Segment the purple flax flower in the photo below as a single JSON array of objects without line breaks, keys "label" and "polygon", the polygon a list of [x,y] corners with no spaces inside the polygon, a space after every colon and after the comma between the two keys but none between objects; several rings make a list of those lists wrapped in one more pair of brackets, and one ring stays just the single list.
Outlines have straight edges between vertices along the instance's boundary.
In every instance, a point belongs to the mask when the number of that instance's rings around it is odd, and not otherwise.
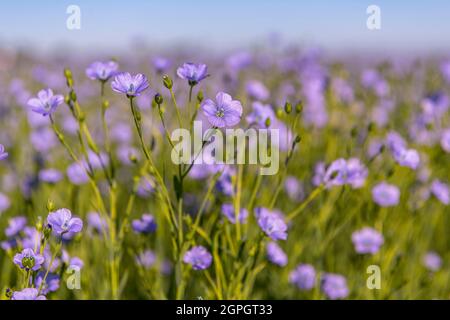
[{"label": "purple flax flower", "polygon": [[[222,214],[233,224],[237,223],[236,222],[235,209],[232,203],[224,203],[221,208]],[[248,212],[245,208],[241,208],[238,217],[239,222],[242,224],[246,223],[247,218],[248,216]]]},{"label": "purple flax flower", "polygon": [[14,237],[20,233],[25,227],[27,223],[27,219],[26,218],[22,216],[18,216],[18,217],[11,218],[8,223],[8,227],[5,230],[5,235],[8,237]]},{"label": "purple flax flower", "polygon": [[226,166],[221,175],[217,181],[216,186],[217,190],[225,195],[230,196],[234,194],[234,189],[232,181],[232,177],[235,175],[235,171],[233,168]]},{"label": "purple flax flower", "polygon": [[21,291],[15,291],[12,296],[10,300],[46,300],[46,297],[43,295],[39,295],[39,293],[38,289],[34,288],[26,288]]},{"label": "purple flax flower", "polygon": [[[441,136],[440,143],[442,148],[445,152],[450,153],[450,129],[447,129],[443,131]],[[0,154],[1,152],[1,145],[0,147]],[[1,160],[1,155],[0,158]]]},{"label": "purple flax flower", "polygon": [[304,197],[304,193],[303,186],[298,179],[293,176],[288,176],[285,181],[285,182],[284,186],[287,194],[291,200],[296,201],[301,201]]},{"label": "purple flax flower", "polygon": [[301,290],[308,290],[312,289],[315,285],[316,279],[316,272],[313,266],[309,264],[299,264],[289,275],[289,282],[295,285]]},{"label": "purple flax flower", "polygon": [[36,271],[40,269],[45,260],[43,256],[39,254],[35,254],[33,250],[34,249],[26,248],[21,253],[17,253],[14,257],[13,261],[17,265],[22,269],[31,270]]},{"label": "purple flax flower", "polygon": [[54,95],[52,89],[46,89],[38,92],[37,98],[31,98],[27,103],[31,108],[31,110],[44,116],[49,115],[55,111],[58,105],[59,105],[64,101],[64,97],[61,95]]},{"label": "purple flax flower", "polygon": [[264,84],[258,81],[252,80],[253,81],[249,81],[246,85],[246,90],[248,95],[252,98],[257,100],[264,101],[268,99],[270,95],[270,93],[268,89],[264,86]]},{"label": "purple flax flower", "polygon": [[157,73],[162,73],[169,69],[171,66],[171,62],[170,60],[163,57],[155,57],[153,60],[153,65],[156,70]]},{"label": "purple flax flower", "polygon": [[274,240],[287,240],[287,226],[282,217],[277,212],[269,211],[268,209],[261,207],[255,209],[255,212],[257,219],[259,227],[263,230],[265,234]]},{"label": "purple flax flower", "polygon": [[8,153],[5,150],[4,146],[1,143],[0,145],[0,161],[6,159],[8,157]]},{"label": "purple flax flower", "polygon": [[45,295],[46,295],[50,292],[54,292],[58,290],[60,286],[60,277],[56,274],[48,273],[47,277],[45,278],[45,282],[46,283],[42,284],[43,280],[45,276],[45,272],[40,271],[38,274],[34,282],[36,288],[40,288],[41,287],[41,293]]},{"label": "purple flax flower", "polygon": [[37,249],[35,250],[39,251],[40,250],[41,240],[41,233],[37,231],[38,230],[34,227],[30,227],[26,226],[23,230],[24,236],[22,240],[21,239],[23,248]]},{"label": "purple flax flower", "polygon": [[188,80],[189,85],[193,86],[197,84],[208,76],[209,76],[207,72],[207,66],[204,64],[184,63],[183,66],[178,68],[177,71],[177,75],[182,79]]},{"label": "purple flax flower", "polygon": [[154,191],[155,189],[155,183],[151,177],[145,176],[143,177],[142,177],[139,183],[137,190],[137,195],[142,198],[146,198],[150,196]]},{"label": "purple flax flower", "polygon": [[434,251],[430,251],[426,253],[423,258],[423,265],[429,270],[433,272],[435,272],[439,270],[441,268],[442,264],[442,260],[440,256],[435,252]]},{"label": "purple flax flower", "polygon": [[243,112],[242,106],[240,102],[236,100],[232,100],[232,97],[228,94],[223,92],[219,92],[216,96],[216,102],[208,98],[202,105],[202,109],[204,113],[211,125],[218,128],[229,127],[233,126],[239,123]]},{"label": "purple flax flower", "polygon": [[354,188],[359,188],[363,186],[365,182],[368,172],[367,168],[361,163],[359,159],[353,158],[346,160],[341,158],[334,161],[327,169],[325,174],[324,179],[328,187],[349,184]]},{"label": "purple flax flower", "polygon": [[276,117],[275,113],[270,105],[265,105],[257,101],[256,101],[252,103],[252,112],[247,115],[246,119],[247,123],[251,124],[255,124],[262,128],[266,128],[266,122],[269,118],[270,123],[274,123],[276,119]]},{"label": "purple flax flower", "polygon": [[328,273],[323,276],[322,281],[322,289],[325,294],[328,298],[333,300],[338,299],[346,298],[349,294],[349,290],[347,286],[347,282],[345,277],[341,275],[337,274]]},{"label": "purple flax flower", "polygon": [[399,202],[400,196],[400,192],[398,188],[394,185],[389,184],[382,182],[372,188],[372,197],[375,203],[383,207],[396,206]]},{"label": "purple flax flower", "polygon": [[156,256],[153,251],[149,250],[145,250],[145,251],[136,256],[136,263],[140,266],[145,267],[143,268],[148,269],[154,265],[156,261]]},{"label": "purple flax flower", "polygon": [[104,62],[96,61],[98,62],[93,62],[86,70],[86,74],[90,79],[95,80],[99,80],[105,82],[109,80],[109,79],[117,74],[118,69],[118,65],[117,63],[113,61]]},{"label": "purple flax flower", "polygon": [[39,173],[39,180],[45,182],[53,184],[58,182],[62,179],[63,175],[62,174],[59,170],[49,168],[51,169],[42,169]]},{"label": "purple flax flower", "polygon": [[132,226],[133,230],[137,233],[144,233],[146,233],[144,234],[156,232],[155,231],[157,227],[154,217],[150,214],[143,214],[141,218],[132,221]]},{"label": "purple flax flower", "polygon": [[47,219],[48,224],[52,227],[53,232],[59,235],[62,235],[66,233],[77,233],[81,231],[83,226],[83,222],[80,218],[72,217],[72,214],[70,210],[63,208],[54,212],[50,212]]},{"label": "purple flax flower", "polygon": [[402,149],[397,152],[393,154],[394,158],[398,163],[399,165],[408,167],[414,170],[417,169],[420,163],[420,158],[419,154],[416,150],[412,149]]},{"label": "purple flax flower", "polygon": [[286,254],[277,243],[273,242],[269,242],[266,247],[267,251],[267,256],[270,262],[282,267],[287,265],[288,261],[288,258]]},{"label": "purple flax flower", "polygon": [[326,172],[326,166],[324,162],[320,161],[315,166],[314,171],[314,175],[312,179],[312,181],[313,185],[317,187],[318,186],[325,182],[324,180]]},{"label": "purple flax flower", "polygon": [[352,241],[355,247],[356,252],[360,254],[374,254],[378,252],[381,246],[384,242],[384,239],[381,233],[372,228],[366,227],[362,229],[357,231],[352,234]]},{"label": "purple flax flower", "polygon": [[137,74],[133,76],[129,72],[125,73],[121,73],[116,76],[115,77],[111,84],[112,89],[117,92],[126,94],[129,98],[131,97],[140,96],[141,93],[149,87],[148,81],[145,75],[141,74]]},{"label": "purple flax flower", "polygon": [[87,216],[88,226],[89,230],[94,230],[101,234],[102,233],[107,231],[108,229],[108,224],[106,220],[100,216],[100,214],[96,212],[89,212]]},{"label": "purple flax flower", "polygon": [[83,165],[82,165],[77,162],[75,162],[68,166],[68,167],[66,172],[69,179],[74,185],[80,185],[84,184],[88,182],[89,178]]},{"label": "purple flax flower", "polygon": [[448,185],[444,183],[437,179],[435,179],[432,183],[430,189],[431,193],[442,203],[446,205],[450,204],[450,189]]},{"label": "purple flax flower", "polygon": [[195,246],[185,253],[183,258],[183,262],[191,265],[194,270],[203,270],[209,268],[212,262],[212,255],[208,252],[206,248],[202,246]]}]

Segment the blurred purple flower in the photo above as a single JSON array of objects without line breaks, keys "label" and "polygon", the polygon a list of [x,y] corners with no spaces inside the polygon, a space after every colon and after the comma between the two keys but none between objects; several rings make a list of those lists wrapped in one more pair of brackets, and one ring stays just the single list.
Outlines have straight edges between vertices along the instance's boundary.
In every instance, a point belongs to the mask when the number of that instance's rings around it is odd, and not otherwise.
[{"label": "blurred purple flower", "polygon": [[133,230],[137,233],[142,233],[146,234],[155,232],[157,227],[154,217],[150,214],[143,214],[140,219],[136,219],[132,221],[132,226]]},{"label": "blurred purple flower", "polygon": [[39,293],[38,289],[34,288],[26,288],[22,290],[14,292],[11,298],[11,300],[46,300],[46,297],[43,295],[39,295]]},{"label": "blurred purple flower", "polygon": [[162,73],[168,70],[171,66],[171,62],[169,59],[162,57],[155,57],[153,60],[153,65],[157,73]]},{"label": "blurred purple flower", "polygon": [[231,167],[230,166],[226,166],[223,171],[221,175],[218,179],[215,186],[218,191],[223,194],[227,196],[232,196],[234,193],[234,187],[232,182],[232,178],[235,174],[235,170]]},{"label": "blurred purple flower", "polygon": [[195,246],[185,253],[183,258],[183,262],[189,264],[193,267],[194,270],[203,270],[209,268],[212,262],[212,256],[205,247],[201,246]]},{"label": "blurred purple flower", "polygon": [[230,127],[238,124],[241,118],[243,110],[242,106],[240,102],[236,100],[232,100],[232,97],[228,94],[223,92],[219,92],[216,96],[216,102],[208,98],[202,105],[202,109],[204,113],[211,125],[215,127],[221,128],[226,127]]},{"label": "blurred purple flower", "polygon": [[48,273],[46,279],[45,277],[45,282],[43,285],[42,283],[44,279],[45,276],[45,272],[40,271],[42,272],[39,272],[35,279],[34,283],[36,288],[41,288],[41,293],[45,295],[46,295],[51,292],[54,292],[58,290],[60,286],[60,277],[56,274]]},{"label": "blurred purple flower", "polygon": [[93,62],[86,70],[86,74],[90,79],[94,80],[107,81],[112,77],[116,75],[118,71],[118,65],[116,62],[112,61],[103,62],[97,61],[98,62]]},{"label": "blurred purple flower", "polygon": [[368,172],[367,168],[361,163],[359,159],[353,158],[347,160],[340,158],[331,163],[331,164],[327,169],[324,177],[324,181],[328,187],[349,184],[354,188],[359,188],[363,186],[365,182]]},{"label": "blurred purple flower", "polygon": [[287,226],[283,218],[278,213],[270,211],[271,210],[261,207],[255,209],[255,213],[257,218],[258,225],[264,232],[267,236],[274,240],[287,240]]},{"label": "blurred purple flower", "polygon": [[105,219],[101,217],[99,213],[95,212],[89,212],[87,215],[88,227],[90,230],[94,230],[100,234],[108,231],[108,223]]},{"label": "blurred purple flower", "polygon": [[0,161],[6,159],[8,157],[8,153],[5,150],[4,146],[1,143],[0,145]]},{"label": "blurred purple flower", "polygon": [[269,119],[270,123],[274,123],[276,119],[275,113],[270,105],[265,105],[258,101],[256,101],[252,103],[252,112],[247,115],[246,118],[247,123],[251,125],[254,124],[258,125],[261,128],[265,128],[267,119]]},{"label": "blurred purple flower", "polygon": [[321,162],[316,163],[314,170],[314,175],[312,179],[312,181],[313,185],[317,187],[318,186],[325,182],[324,177],[325,179],[326,170],[326,166],[324,162],[323,161],[319,161]]},{"label": "blurred purple flower", "polygon": [[71,211],[65,208],[63,208],[54,212],[50,212],[47,218],[47,222],[52,228],[53,232],[59,235],[62,235],[69,232],[73,233],[77,233],[81,231],[83,226],[83,222],[80,218],[74,217],[72,219],[72,215]]},{"label": "blurred purple flower", "polygon": [[27,248],[20,253],[17,253],[14,257],[13,261],[17,265],[22,269],[24,269],[36,271],[40,269],[42,264],[44,263],[44,258],[42,255],[34,253],[33,249]]},{"label": "blurred purple flower", "polygon": [[156,256],[154,252],[150,250],[145,250],[145,251],[136,256],[136,263],[140,266],[144,267],[144,268],[148,269],[154,265],[156,261]]},{"label": "blurred purple flower", "polygon": [[442,260],[440,256],[435,252],[434,251],[430,251],[426,253],[423,258],[423,265],[429,270],[433,272],[435,272],[439,270],[441,268],[442,264]]},{"label": "blurred purple flower", "polygon": [[445,152],[450,153],[450,129],[447,129],[443,131],[441,136],[440,143],[442,148]]},{"label": "blurred purple flower", "polygon": [[372,187],[372,197],[375,203],[383,207],[395,206],[399,203],[400,197],[400,192],[398,188],[394,185],[389,184],[382,182]]},{"label": "blurred purple flower", "polygon": [[[222,203],[221,211],[224,216],[233,224],[237,223],[236,222],[235,209],[233,204],[229,203],[224,203],[223,205]],[[240,208],[240,211],[238,215],[238,219],[241,224],[247,223],[246,222],[248,216],[248,210],[244,208]]]},{"label": "blurred purple flower", "polygon": [[10,207],[10,201],[8,197],[4,194],[0,192],[0,213],[4,212],[5,211]]},{"label": "blurred purple flower", "polygon": [[84,184],[88,182],[89,178],[83,165],[82,165],[77,162],[75,162],[68,166],[68,167],[66,172],[68,177],[71,182],[72,183],[76,185],[80,185]]},{"label": "blurred purple flower", "polygon": [[267,256],[269,261],[277,265],[282,267],[286,266],[288,262],[288,258],[286,254],[277,243],[273,242],[269,242],[266,247],[267,251]]},{"label": "blurred purple flower", "polygon": [[209,76],[207,72],[207,66],[204,64],[184,63],[183,66],[179,67],[177,70],[177,75],[182,79],[188,80],[189,85],[193,86],[197,84],[204,79]]},{"label": "blurred purple flower", "polygon": [[442,203],[446,205],[450,204],[450,189],[448,185],[444,183],[437,179],[435,179],[432,183],[430,189],[431,193]]},{"label": "blurred purple flower", "polygon": [[58,182],[62,179],[63,175],[62,174],[59,170],[50,168],[48,169],[42,169],[39,173],[39,180],[44,182],[51,183],[53,184]]},{"label": "blurred purple flower", "polygon": [[264,86],[264,84],[259,81],[254,80],[250,80],[252,81],[247,82],[246,87],[247,94],[252,98],[256,100],[264,101],[268,99],[270,95],[270,93],[268,89]]},{"label": "blurred purple flower", "polygon": [[18,216],[18,217],[11,218],[8,222],[8,226],[5,230],[5,235],[8,237],[14,237],[20,233],[25,227],[27,223],[27,221],[26,217],[22,216]]},{"label": "blurred purple flower", "polygon": [[46,89],[38,92],[37,98],[31,98],[27,103],[31,108],[31,110],[44,116],[49,115],[55,111],[58,105],[59,105],[64,101],[64,97],[61,95],[54,95],[52,89]]},{"label": "blurred purple flower", "polygon": [[299,264],[289,275],[289,282],[295,285],[301,290],[308,290],[312,289],[315,285],[316,279],[316,272],[313,266],[309,264]]},{"label": "blurred purple flower", "polygon": [[381,233],[372,228],[366,227],[362,229],[357,231],[352,234],[352,241],[355,247],[356,252],[362,254],[374,254],[378,252],[381,246],[384,242],[384,239]]},{"label": "blurred purple flower", "polygon": [[299,180],[295,177],[291,176],[286,177],[286,178],[284,186],[287,194],[291,200],[296,201],[301,201],[304,197],[304,193],[303,186]]},{"label": "blurred purple flower", "polygon": [[148,81],[145,75],[141,74],[137,74],[133,76],[130,73],[126,72],[125,73],[121,73],[116,76],[115,77],[111,84],[112,89],[116,92],[126,94],[129,98],[131,97],[140,96],[141,93],[149,87]]},{"label": "blurred purple flower", "polygon": [[333,300],[338,299],[346,298],[349,294],[349,290],[347,286],[347,282],[345,277],[341,275],[337,274],[328,273],[323,276],[322,281],[322,289],[325,294],[328,298]]}]

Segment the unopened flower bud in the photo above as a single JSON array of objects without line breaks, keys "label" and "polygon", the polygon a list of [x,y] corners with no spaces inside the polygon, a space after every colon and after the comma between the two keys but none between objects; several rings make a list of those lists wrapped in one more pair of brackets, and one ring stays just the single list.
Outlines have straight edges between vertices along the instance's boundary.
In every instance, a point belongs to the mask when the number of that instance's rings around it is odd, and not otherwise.
[{"label": "unopened flower bud", "polygon": [[303,110],[303,103],[300,99],[300,101],[298,101],[295,107],[295,111],[298,113],[301,113]]},{"label": "unopened flower bud", "polygon": [[157,93],[154,97],[154,101],[155,101],[157,105],[161,105],[163,102],[163,96],[162,98],[161,94]]},{"label": "unopened flower bud", "polygon": [[71,90],[70,93],[70,97],[72,101],[77,101],[77,96],[74,90]]},{"label": "unopened flower bud", "polygon": [[104,100],[102,104],[104,110],[108,109],[110,105],[108,100]]},{"label": "unopened flower bud", "polygon": [[204,97],[203,92],[201,91],[199,91],[197,95],[197,99],[198,103],[201,103],[203,101]]},{"label": "unopened flower bud", "polygon": [[168,75],[164,75],[163,78],[163,83],[166,88],[170,90],[173,86],[173,82],[171,78]]},{"label": "unopened flower bud", "polygon": [[43,232],[43,234],[45,239],[49,239],[50,236],[52,231],[52,228],[50,224],[48,224],[44,227]]},{"label": "unopened flower bud", "polygon": [[287,114],[290,114],[292,111],[292,107],[291,103],[287,101],[284,106],[284,109]]},{"label": "unopened flower bud", "polygon": [[278,118],[282,118],[283,114],[283,110],[280,108],[279,107],[276,111],[276,115]]},{"label": "unopened flower bud", "polygon": [[48,212],[50,212],[54,211],[55,207],[53,201],[49,199],[48,199],[46,207]]},{"label": "unopened flower bud", "polygon": [[267,117],[265,121],[265,125],[267,128],[270,127],[271,123],[271,118],[269,117]]}]

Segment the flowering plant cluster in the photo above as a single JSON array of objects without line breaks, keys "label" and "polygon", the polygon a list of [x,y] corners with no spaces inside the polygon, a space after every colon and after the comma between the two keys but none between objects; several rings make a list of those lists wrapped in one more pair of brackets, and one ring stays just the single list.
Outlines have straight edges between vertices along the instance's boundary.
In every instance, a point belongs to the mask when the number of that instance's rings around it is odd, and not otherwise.
[{"label": "flowering plant cluster", "polygon": [[[383,65],[367,58],[360,67],[320,56],[320,51],[273,51],[267,48],[208,57],[183,53],[127,58],[88,60],[75,54],[44,63],[31,55],[20,55],[23,67],[8,66],[12,78],[0,77],[0,245],[0,298],[15,300],[73,299],[191,299],[199,296],[206,299],[345,299],[448,298],[450,293],[449,234],[450,177],[446,168],[450,157],[450,70],[447,62],[396,67],[397,59]],[[190,163],[173,163],[171,156],[177,142],[171,132],[182,127],[193,135],[221,131],[228,140],[227,129],[274,129],[280,138],[267,140],[280,151],[278,173],[269,177],[258,174],[263,163],[249,165],[227,161],[240,151],[235,144],[219,162],[209,148],[214,142],[209,135],[190,156]],[[366,286],[367,267],[373,265],[380,267],[381,289],[372,290]],[[196,133],[193,121],[200,121],[209,131]],[[197,162],[198,155],[215,160],[211,163]],[[266,146],[252,144],[248,147],[259,151]],[[0,61],[8,55],[0,51]]]}]

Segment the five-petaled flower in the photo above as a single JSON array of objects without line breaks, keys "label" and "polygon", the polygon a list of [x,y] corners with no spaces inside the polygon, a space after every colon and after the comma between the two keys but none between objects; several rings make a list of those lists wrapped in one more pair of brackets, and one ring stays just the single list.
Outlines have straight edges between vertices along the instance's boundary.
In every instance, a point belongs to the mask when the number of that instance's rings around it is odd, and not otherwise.
[{"label": "five-petaled flower", "polygon": [[144,75],[139,73],[134,76],[127,72],[121,73],[116,76],[115,77],[111,84],[112,89],[117,92],[126,94],[129,98],[137,96],[140,96],[141,93],[149,87],[148,78]]},{"label": "five-petaled flower", "polygon": [[184,254],[183,261],[186,263],[191,265],[194,270],[203,270],[209,268],[212,262],[212,255],[208,252],[206,248],[202,246],[196,246],[191,249]]},{"label": "five-petaled flower", "polygon": [[72,214],[70,210],[63,208],[54,212],[50,212],[47,218],[47,222],[52,228],[53,232],[59,235],[62,235],[69,232],[72,233],[77,233],[81,231],[83,226],[83,222],[80,218],[74,217],[72,219]]},{"label": "five-petaled flower", "polygon": [[31,110],[44,116],[52,114],[60,104],[64,101],[64,97],[61,95],[54,95],[52,89],[45,89],[38,92],[37,98],[33,98],[29,99],[27,104],[31,107]]},{"label": "five-petaled flower", "polygon": [[232,99],[232,97],[228,94],[223,92],[219,92],[216,96],[216,102],[208,98],[202,105],[202,109],[204,113],[211,125],[218,128],[229,127],[233,126],[239,123],[243,112],[242,106],[240,102]]},{"label": "five-petaled flower", "polygon": [[22,269],[30,270],[35,271],[40,269],[42,264],[43,264],[45,259],[42,255],[34,253],[33,249],[27,248],[22,251],[22,252],[18,253],[15,255],[13,260],[16,265],[17,265]]},{"label": "five-petaled flower", "polygon": [[86,70],[86,74],[90,79],[95,80],[99,80],[105,82],[109,80],[109,79],[117,74],[118,70],[118,65],[116,62],[112,61],[103,62],[99,61],[96,61],[91,64]]},{"label": "five-petaled flower", "polygon": [[177,75],[182,79],[188,80],[189,85],[193,86],[197,84],[208,76],[207,70],[207,66],[204,64],[196,64],[192,63],[188,62],[190,63],[184,63],[183,66],[182,66],[177,69]]}]

